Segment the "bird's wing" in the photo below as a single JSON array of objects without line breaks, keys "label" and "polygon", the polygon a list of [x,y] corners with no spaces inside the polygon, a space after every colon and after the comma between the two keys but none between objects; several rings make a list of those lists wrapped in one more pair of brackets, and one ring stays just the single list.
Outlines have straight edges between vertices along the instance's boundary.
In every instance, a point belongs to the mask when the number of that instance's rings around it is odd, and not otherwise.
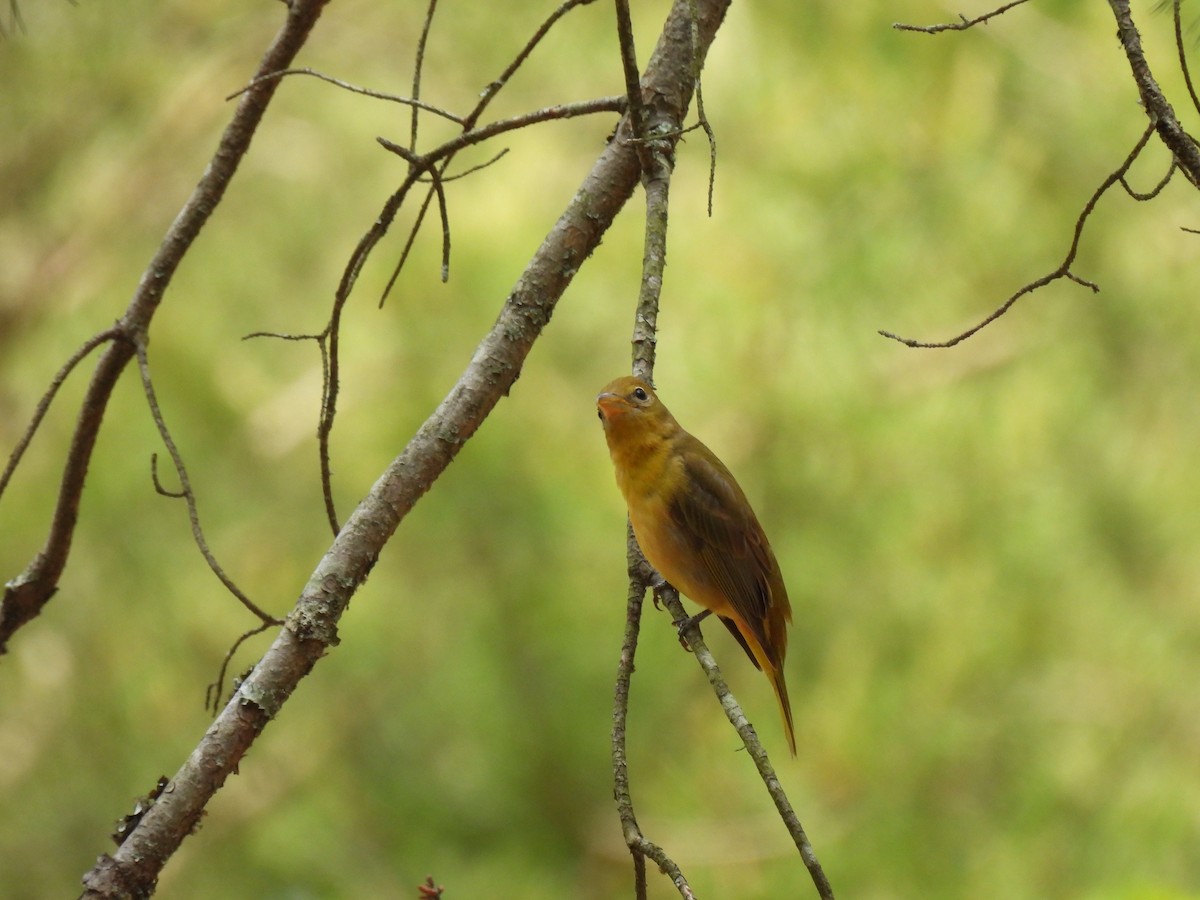
[{"label": "bird's wing", "polygon": [[752,630],[760,645],[768,648],[771,644],[765,629],[772,599],[772,573],[776,565],[765,535],[743,494],[728,470],[701,445],[702,452],[684,454],[686,479],[690,489],[676,492],[671,504],[671,515],[675,524],[688,538],[713,582],[725,595],[734,611]]}]

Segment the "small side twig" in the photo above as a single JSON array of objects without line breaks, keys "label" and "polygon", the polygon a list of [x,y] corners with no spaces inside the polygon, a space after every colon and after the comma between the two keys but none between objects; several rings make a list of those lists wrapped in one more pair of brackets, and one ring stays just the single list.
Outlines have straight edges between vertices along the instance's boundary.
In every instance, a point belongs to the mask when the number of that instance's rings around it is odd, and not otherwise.
[{"label": "small side twig", "polygon": [[413,109],[425,111],[460,125],[465,124],[465,119],[445,109],[412,97],[405,97],[356,85],[307,67],[285,69],[265,74],[255,78],[239,90],[227,95],[226,100],[232,100],[259,84],[267,81],[295,75],[307,75],[328,83],[350,92],[385,101],[413,107]]},{"label": "small side twig", "polygon": [[929,26],[920,26],[902,23],[894,23],[893,28],[897,30],[933,34],[949,31],[964,31],[977,25],[983,24],[1015,7],[1027,2],[1027,0],[1011,0],[1013,1],[974,18],[968,18],[960,14],[960,21]]},{"label": "small side twig", "polygon": [[282,620],[274,618],[257,606],[232,580],[223,570],[209,547],[200,523],[196,501],[183,459],[166,424],[158,403],[150,372],[145,340],[137,339],[136,344],[136,357],[145,395],[152,417],[160,436],[173,462],[180,485],[179,491],[169,491],[162,486],[157,474],[157,456],[152,456],[152,478],[157,491],[163,496],[185,499],[194,540],[201,554],[212,571],[230,593],[265,625],[283,625]]},{"label": "small side twig", "polygon": [[237,651],[244,642],[272,627],[273,623],[269,622],[264,622],[258,626],[242,634],[235,640],[226,653],[223,659],[216,679],[206,687],[205,698],[205,709],[215,715],[219,712],[229,665]]},{"label": "small side twig", "polygon": [[[605,112],[623,111],[625,103],[623,97],[607,97],[588,101],[547,107],[533,112],[494,122],[486,126],[466,132],[419,157],[425,163],[420,167],[409,166],[409,171],[401,185],[387,200],[369,229],[362,237],[352,253],[336,290],[329,320],[321,336],[324,368],[323,393],[318,428],[318,451],[321,464],[322,482],[330,524],[335,535],[341,528],[332,501],[330,442],[336,414],[336,403],[340,388],[340,322],[347,302],[368,257],[387,232],[412,188],[427,170],[450,159],[460,150],[506,132],[542,122]],[[382,146],[394,152],[397,145],[381,138]],[[389,282],[389,286],[395,281],[398,269]]]},{"label": "small side twig", "polygon": [[7,464],[0,478],[0,497],[2,497],[16,469],[50,407],[59,390],[77,365],[99,346],[109,341],[119,339],[123,333],[119,326],[115,326],[95,335],[84,343],[60,368],[39,401],[28,425],[11,453]]},{"label": "small side twig", "polygon": [[[643,108],[640,79],[628,0],[615,0],[619,47],[631,128],[634,136],[643,141],[646,137],[645,112]],[[643,154],[644,150],[639,144],[639,154]],[[644,159],[643,168],[649,168]]]},{"label": "small side twig", "polygon": [[[329,404],[330,366],[327,331],[319,334],[295,334],[266,331],[253,332],[243,336],[243,340],[266,337],[295,342],[312,341],[318,345],[322,366],[322,394],[320,408],[324,414]],[[328,437],[318,440],[320,477],[324,505],[328,523],[335,536],[340,528],[332,491],[332,473]]]},{"label": "small side twig", "polygon": [[690,0],[690,6],[693,16],[691,34],[693,47],[694,75],[696,87],[696,103],[698,123],[705,133],[709,148],[709,175],[707,201],[707,214],[711,218],[713,214],[713,204],[717,159],[717,149],[715,133],[705,111],[702,87],[702,66],[703,60],[699,46],[699,34],[698,11],[696,0]]},{"label": "small side twig", "polygon": [[[458,121],[465,133],[472,131],[490,103],[532,53],[556,23],[574,8],[592,3],[595,0],[564,0],[541,24],[503,71],[484,88],[476,105],[467,116]],[[384,305],[408,259],[433,197],[434,192],[432,187],[426,194],[416,215],[401,253],[380,297],[379,308]],[[438,174],[443,177],[453,158],[453,153],[439,163]],[[421,64],[421,50],[415,65],[419,71]],[[412,149],[415,153],[415,124],[414,120]]]}]

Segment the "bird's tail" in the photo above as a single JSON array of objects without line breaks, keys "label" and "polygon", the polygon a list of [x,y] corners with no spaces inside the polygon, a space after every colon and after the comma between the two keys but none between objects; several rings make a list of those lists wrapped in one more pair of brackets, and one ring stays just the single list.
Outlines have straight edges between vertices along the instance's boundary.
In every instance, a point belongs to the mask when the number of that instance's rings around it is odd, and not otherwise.
[{"label": "bird's tail", "polygon": [[780,708],[784,724],[785,732],[791,754],[795,758],[797,751],[792,712],[782,666],[768,670],[768,671]]},{"label": "bird's tail", "polygon": [[[720,621],[724,624],[742,647],[753,664],[767,675],[771,682],[779,704],[791,756],[795,757],[797,752],[792,713],[781,660],[782,652],[768,651],[756,635],[739,620],[724,616],[719,616]],[[783,651],[786,651],[786,637],[785,624],[781,621],[779,629]],[[790,609],[785,613],[790,617]]]}]

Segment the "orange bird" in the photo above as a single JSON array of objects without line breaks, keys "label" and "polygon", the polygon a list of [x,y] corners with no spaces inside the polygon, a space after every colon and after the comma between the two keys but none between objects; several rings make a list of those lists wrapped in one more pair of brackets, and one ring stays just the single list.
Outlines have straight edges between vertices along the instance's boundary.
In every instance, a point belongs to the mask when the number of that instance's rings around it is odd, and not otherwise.
[{"label": "orange bird", "polygon": [[768,676],[777,696],[791,753],[796,754],[793,720],[783,670],[787,644],[787,624],[793,619],[788,595],[772,548],[746,497],[729,470],[705,445],[682,428],[646,382],[629,375],[613,380],[597,397],[597,407],[615,468],[618,485],[626,501],[635,536],[648,562],[675,588],[706,609],[697,618],[714,612],[742,646],[753,663]]}]

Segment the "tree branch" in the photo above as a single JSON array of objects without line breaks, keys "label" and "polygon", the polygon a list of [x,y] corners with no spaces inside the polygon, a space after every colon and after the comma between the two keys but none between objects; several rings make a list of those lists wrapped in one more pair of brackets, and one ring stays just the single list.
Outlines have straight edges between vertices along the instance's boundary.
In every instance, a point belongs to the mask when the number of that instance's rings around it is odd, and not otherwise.
[{"label": "tree branch", "polygon": [[1193,184],[1200,184],[1200,149],[1193,138],[1184,130],[1151,71],[1143,50],[1139,33],[1132,19],[1129,0],[1108,0],[1118,25],[1118,38],[1125,52],[1146,113],[1159,136],[1178,161],[1180,166]]}]

